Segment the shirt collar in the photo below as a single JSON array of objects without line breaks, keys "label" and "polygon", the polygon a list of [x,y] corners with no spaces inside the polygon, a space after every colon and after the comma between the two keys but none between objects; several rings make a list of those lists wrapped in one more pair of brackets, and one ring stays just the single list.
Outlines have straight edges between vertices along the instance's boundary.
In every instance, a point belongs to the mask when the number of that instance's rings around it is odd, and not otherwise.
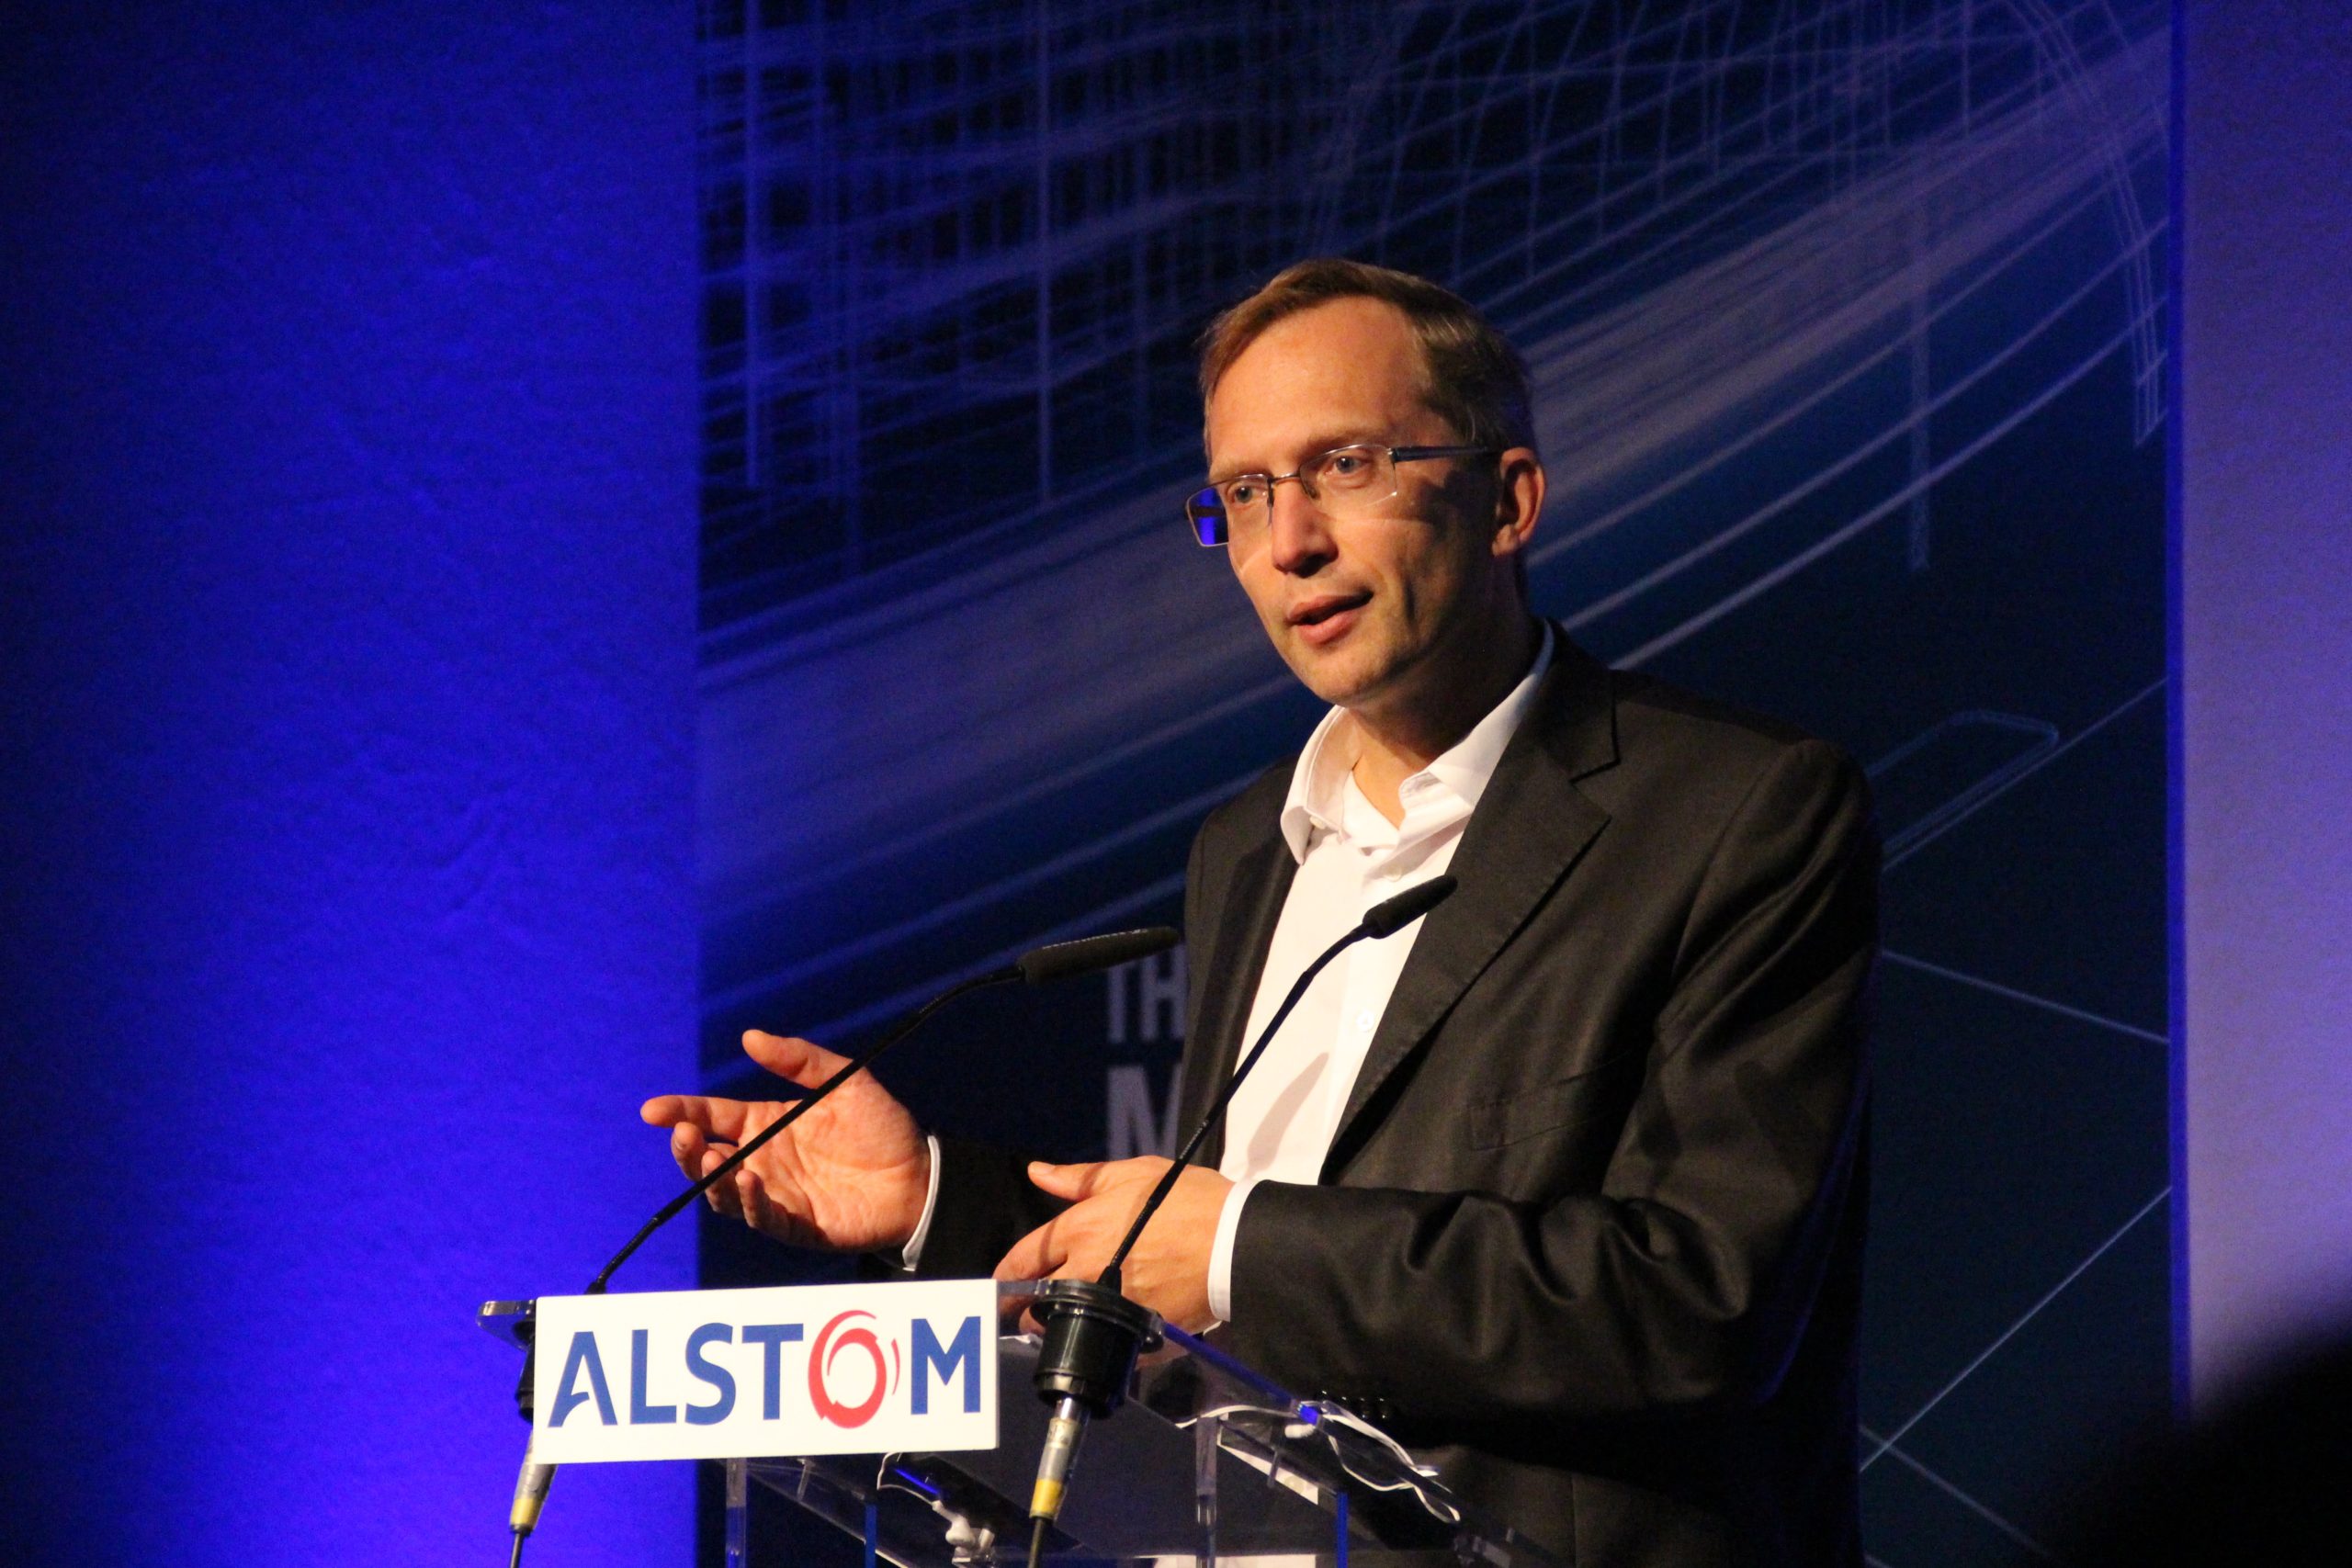
[{"label": "shirt collar", "polygon": [[[1333,707],[1317,725],[1298,759],[1280,819],[1281,831],[1295,859],[1303,863],[1315,833],[1339,829],[1356,751],[1355,739],[1344,709]],[[1532,705],[1537,687],[1554,659],[1555,634],[1548,622],[1543,622],[1539,648],[1528,672],[1459,742],[1405,781],[1407,787],[1426,777],[1473,810],[1483,795],[1504,751]]]}]

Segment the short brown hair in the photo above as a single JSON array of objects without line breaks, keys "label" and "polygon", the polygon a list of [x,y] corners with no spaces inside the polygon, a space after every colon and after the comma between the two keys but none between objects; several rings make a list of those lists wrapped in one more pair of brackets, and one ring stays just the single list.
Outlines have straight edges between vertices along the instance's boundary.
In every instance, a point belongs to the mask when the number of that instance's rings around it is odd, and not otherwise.
[{"label": "short brown hair", "polygon": [[1285,318],[1333,299],[1362,297],[1385,301],[1405,313],[1422,352],[1425,401],[1467,444],[1498,448],[1535,447],[1530,378],[1520,355],[1475,308],[1447,288],[1414,275],[1343,258],[1317,258],[1295,264],[1216,319],[1203,335],[1199,378],[1204,405],[1233,362],[1270,327]]}]

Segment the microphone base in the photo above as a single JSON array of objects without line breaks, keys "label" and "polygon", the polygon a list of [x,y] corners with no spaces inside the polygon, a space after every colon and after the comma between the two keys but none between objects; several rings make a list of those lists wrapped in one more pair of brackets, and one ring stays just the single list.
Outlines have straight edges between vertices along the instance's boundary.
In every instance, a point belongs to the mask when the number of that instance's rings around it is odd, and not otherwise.
[{"label": "microphone base", "polygon": [[1038,1395],[1050,1404],[1075,1399],[1093,1416],[1106,1416],[1124,1403],[1138,1354],[1161,1343],[1159,1317],[1107,1285],[1086,1280],[1061,1280],[1044,1285],[1030,1309],[1044,1327],[1044,1341],[1034,1378]]}]

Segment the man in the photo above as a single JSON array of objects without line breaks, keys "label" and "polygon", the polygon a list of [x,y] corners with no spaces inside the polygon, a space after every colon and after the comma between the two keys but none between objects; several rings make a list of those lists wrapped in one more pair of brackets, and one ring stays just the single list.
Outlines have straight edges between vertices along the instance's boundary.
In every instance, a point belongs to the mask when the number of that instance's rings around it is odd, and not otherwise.
[{"label": "man", "polygon": [[[1317,980],[1237,1100],[1212,1168],[1187,1171],[1124,1268],[1127,1293],[1188,1327],[1217,1323],[1232,1351],[1297,1390],[1326,1393],[1379,1419],[1470,1498],[1569,1561],[1604,1564],[1855,1562],[1853,1355],[1862,1216],[1862,1012],[1874,940],[1876,858],[1864,786],[1851,763],[1828,747],[1641,678],[1604,671],[1529,612],[1522,559],[1545,495],[1522,367],[1476,312],[1434,284],[1329,260],[1289,269],[1214,327],[1202,364],[1211,485],[1193,503],[1290,669],[1333,708],[1303,753],[1209,817],[1193,850],[1185,912],[1194,982],[1181,1092],[1189,1126],[1306,964],[1383,897],[1448,871],[1461,889],[1413,929],[1356,948]],[[905,1253],[927,1274],[1093,1275],[1165,1164],[1153,1158],[1023,1170],[996,1152],[923,1136],[872,1082],[840,1092],[717,1201],[783,1239]],[[665,1097],[645,1108],[695,1176],[779,1108]],[[808,1043],[753,1032],[746,1050],[796,1083],[816,1082],[840,1061]]]}]

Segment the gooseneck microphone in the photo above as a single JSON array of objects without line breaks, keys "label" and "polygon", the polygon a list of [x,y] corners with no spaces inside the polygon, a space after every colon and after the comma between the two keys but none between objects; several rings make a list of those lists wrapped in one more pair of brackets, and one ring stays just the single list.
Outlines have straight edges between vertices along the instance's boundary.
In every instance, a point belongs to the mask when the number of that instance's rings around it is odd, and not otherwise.
[{"label": "gooseneck microphone", "polygon": [[1158,1333],[1157,1318],[1121,1293],[1121,1270],[1125,1259],[1278,1031],[1318,973],[1358,940],[1387,938],[1445,901],[1459,886],[1452,875],[1439,875],[1382,902],[1303,970],[1149,1195],[1096,1280],[1062,1280],[1041,1286],[1031,1310],[1045,1329],[1035,1382],[1039,1394],[1053,1409],[1033,1492],[1029,1568],[1037,1568],[1047,1530],[1059,1515],[1080,1438],[1090,1419],[1107,1416],[1123,1402],[1136,1356]]},{"label": "gooseneck microphone", "polygon": [[1106,1267],[1105,1276],[1115,1282],[1117,1271],[1149,1220],[1164,1201],[1184,1168],[1188,1165],[1312,980],[1342,952],[1361,939],[1385,939],[1429,912],[1453,895],[1459,884],[1450,875],[1439,875],[1385,900],[1367,912],[1357,927],[1339,939],[1302,972],[1249,1053],[1243,1057],[1159,1183],[1154,1188]]},{"label": "gooseneck microphone", "polygon": [[[711,1188],[739,1168],[751,1156],[953,1001],[974,991],[1019,980],[1034,986],[1103,969],[1168,951],[1182,940],[1175,930],[1162,926],[1101,934],[1037,947],[1001,967],[963,980],[921,1006],[806,1095],[766,1129],[740,1144],[731,1155],[658,1211],[602,1268],[582,1293],[605,1294],[612,1276],[652,1235]],[[556,1467],[534,1462],[527,1450],[509,1517],[514,1543],[509,1568],[520,1563],[523,1540],[536,1529]],[[514,1398],[526,1422],[534,1418],[534,1357],[527,1351]]]}]

